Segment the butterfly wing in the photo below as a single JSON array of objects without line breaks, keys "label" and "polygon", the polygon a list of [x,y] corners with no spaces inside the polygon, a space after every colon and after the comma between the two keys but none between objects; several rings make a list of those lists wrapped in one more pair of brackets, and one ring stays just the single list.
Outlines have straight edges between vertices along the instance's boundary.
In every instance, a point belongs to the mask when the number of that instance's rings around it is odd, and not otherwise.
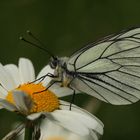
[{"label": "butterfly wing", "polygon": [[99,99],[106,102],[117,105],[124,104],[130,104],[135,102],[140,99],[140,28],[133,28],[128,30],[127,30],[115,35],[108,36],[108,37],[96,43],[92,43],[78,51],[72,55],[67,63],[67,69],[71,72],[76,73],[76,78],[72,81],[71,85],[75,88],[90,95],[94,96]]}]

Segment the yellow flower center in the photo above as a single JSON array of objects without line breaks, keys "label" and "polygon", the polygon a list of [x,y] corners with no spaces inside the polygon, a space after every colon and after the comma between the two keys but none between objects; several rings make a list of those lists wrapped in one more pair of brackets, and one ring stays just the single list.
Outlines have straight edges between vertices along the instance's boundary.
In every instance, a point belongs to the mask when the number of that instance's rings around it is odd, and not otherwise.
[{"label": "yellow flower center", "polygon": [[[27,83],[25,84],[21,85],[15,89],[18,90],[19,90],[24,92],[30,96],[34,104],[31,110],[30,109],[30,113],[45,112],[51,112],[59,108],[59,101],[57,97],[54,93],[49,90],[44,90],[46,89],[41,83],[37,84],[33,83]],[[14,91],[9,91],[7,96],[6,98],[10,103],[15,104],[13,97],[13,93],[12,92]]]}]

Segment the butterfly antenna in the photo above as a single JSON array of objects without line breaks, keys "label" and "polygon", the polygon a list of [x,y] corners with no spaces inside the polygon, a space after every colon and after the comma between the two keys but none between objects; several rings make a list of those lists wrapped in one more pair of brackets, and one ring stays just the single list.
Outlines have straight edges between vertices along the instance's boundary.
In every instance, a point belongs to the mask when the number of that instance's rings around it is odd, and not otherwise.
[{"label": "butterfly antenna", "polygon": [[40,43],[40,46],[41,44],[44,48],[46,46],[34,35],[33,34],[30,30],[28,30],[26,31],[28,35],[32,37],[33,39],[39,43]]},{"label": "butterfly antenna", "polygon": [[20,35],[19,39],[31,45],[44,51],[48,53],[51,57],[55,58],[55,56],[49,51],[43,47],[41,46],[46,46],[38,39],[28,30],[27,33],[34,39],[40,43],[40,45],[34,43],[30,41],[28,41],[28,40],[21,36]]},{"label": "butterfly antenna", "polygon": [[[41,46],[40,45],[41,49],[43,49],[49,53],[52,57],[55,57],[53,54],[46,49],[44,47],[47,47],[41,42],[43,41],[41,41],[29,30],[26,31],[29,36],[30,36],[41,45]],[[41,47],[42,45],[43,47]]]}]

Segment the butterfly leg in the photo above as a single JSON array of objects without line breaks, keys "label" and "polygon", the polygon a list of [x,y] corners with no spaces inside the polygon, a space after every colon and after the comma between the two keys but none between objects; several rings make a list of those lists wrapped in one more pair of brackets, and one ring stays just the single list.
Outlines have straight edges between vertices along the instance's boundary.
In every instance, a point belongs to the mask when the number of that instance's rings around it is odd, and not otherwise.
[{"label": "butterfly leg", "polygon": [[76,90],[70,87],[69,88],[73,90],[73,92],[70,104],[69,110],[71,110],[72,106],[72,104],[74,104],[76,92],[74,91]]},{"label": "butterfly leg", "polygon": [[73,78],[70,82],[68,86],[71,90],[73,90],[72,98],[71,99],[69,111],[70,110],[72,109],[72,104],[74,104],[76,92],[75,90],[71,85],[72,81],[76,78]]},{"label": "butterfly leg", "polygon": [[[29,83],[33,83],[38,81],[40,82],[39,83],[43,81],[46,77],[57,78],[59,76],[56,76],[50,73],[46,73],[48,74],[44,75],[37,79]],[[40,80],[41,81],[39,81],[39,80]]]},{"label": "butterfly leg", "polygon": [[63,81],[54,81],[51,83],[50,84],[47,88],[46,86],[46,89],[41,91],[35,92],[33,93],[35,94],[40,93],[46,91],[52,86],[56,83],[61,83]]}]

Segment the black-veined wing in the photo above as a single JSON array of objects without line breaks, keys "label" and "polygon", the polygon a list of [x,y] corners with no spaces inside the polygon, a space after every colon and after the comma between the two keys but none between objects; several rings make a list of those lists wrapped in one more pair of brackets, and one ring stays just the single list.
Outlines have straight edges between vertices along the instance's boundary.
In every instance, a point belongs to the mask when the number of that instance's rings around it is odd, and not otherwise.
[{"label": "black-veined wing", "polygon": [[67,63],[67,67],[68,71],[77,73],[77,77],[72,81],[72,86],[81,91],[96,97],[101,100],[109,103],[118,105],[123,104],[130,104],[135,102],[140,99],[140,28],[134,28],[122,32],[113,36],[110,36],[103,40],[98,43],[91,44],[72,55]]}]

